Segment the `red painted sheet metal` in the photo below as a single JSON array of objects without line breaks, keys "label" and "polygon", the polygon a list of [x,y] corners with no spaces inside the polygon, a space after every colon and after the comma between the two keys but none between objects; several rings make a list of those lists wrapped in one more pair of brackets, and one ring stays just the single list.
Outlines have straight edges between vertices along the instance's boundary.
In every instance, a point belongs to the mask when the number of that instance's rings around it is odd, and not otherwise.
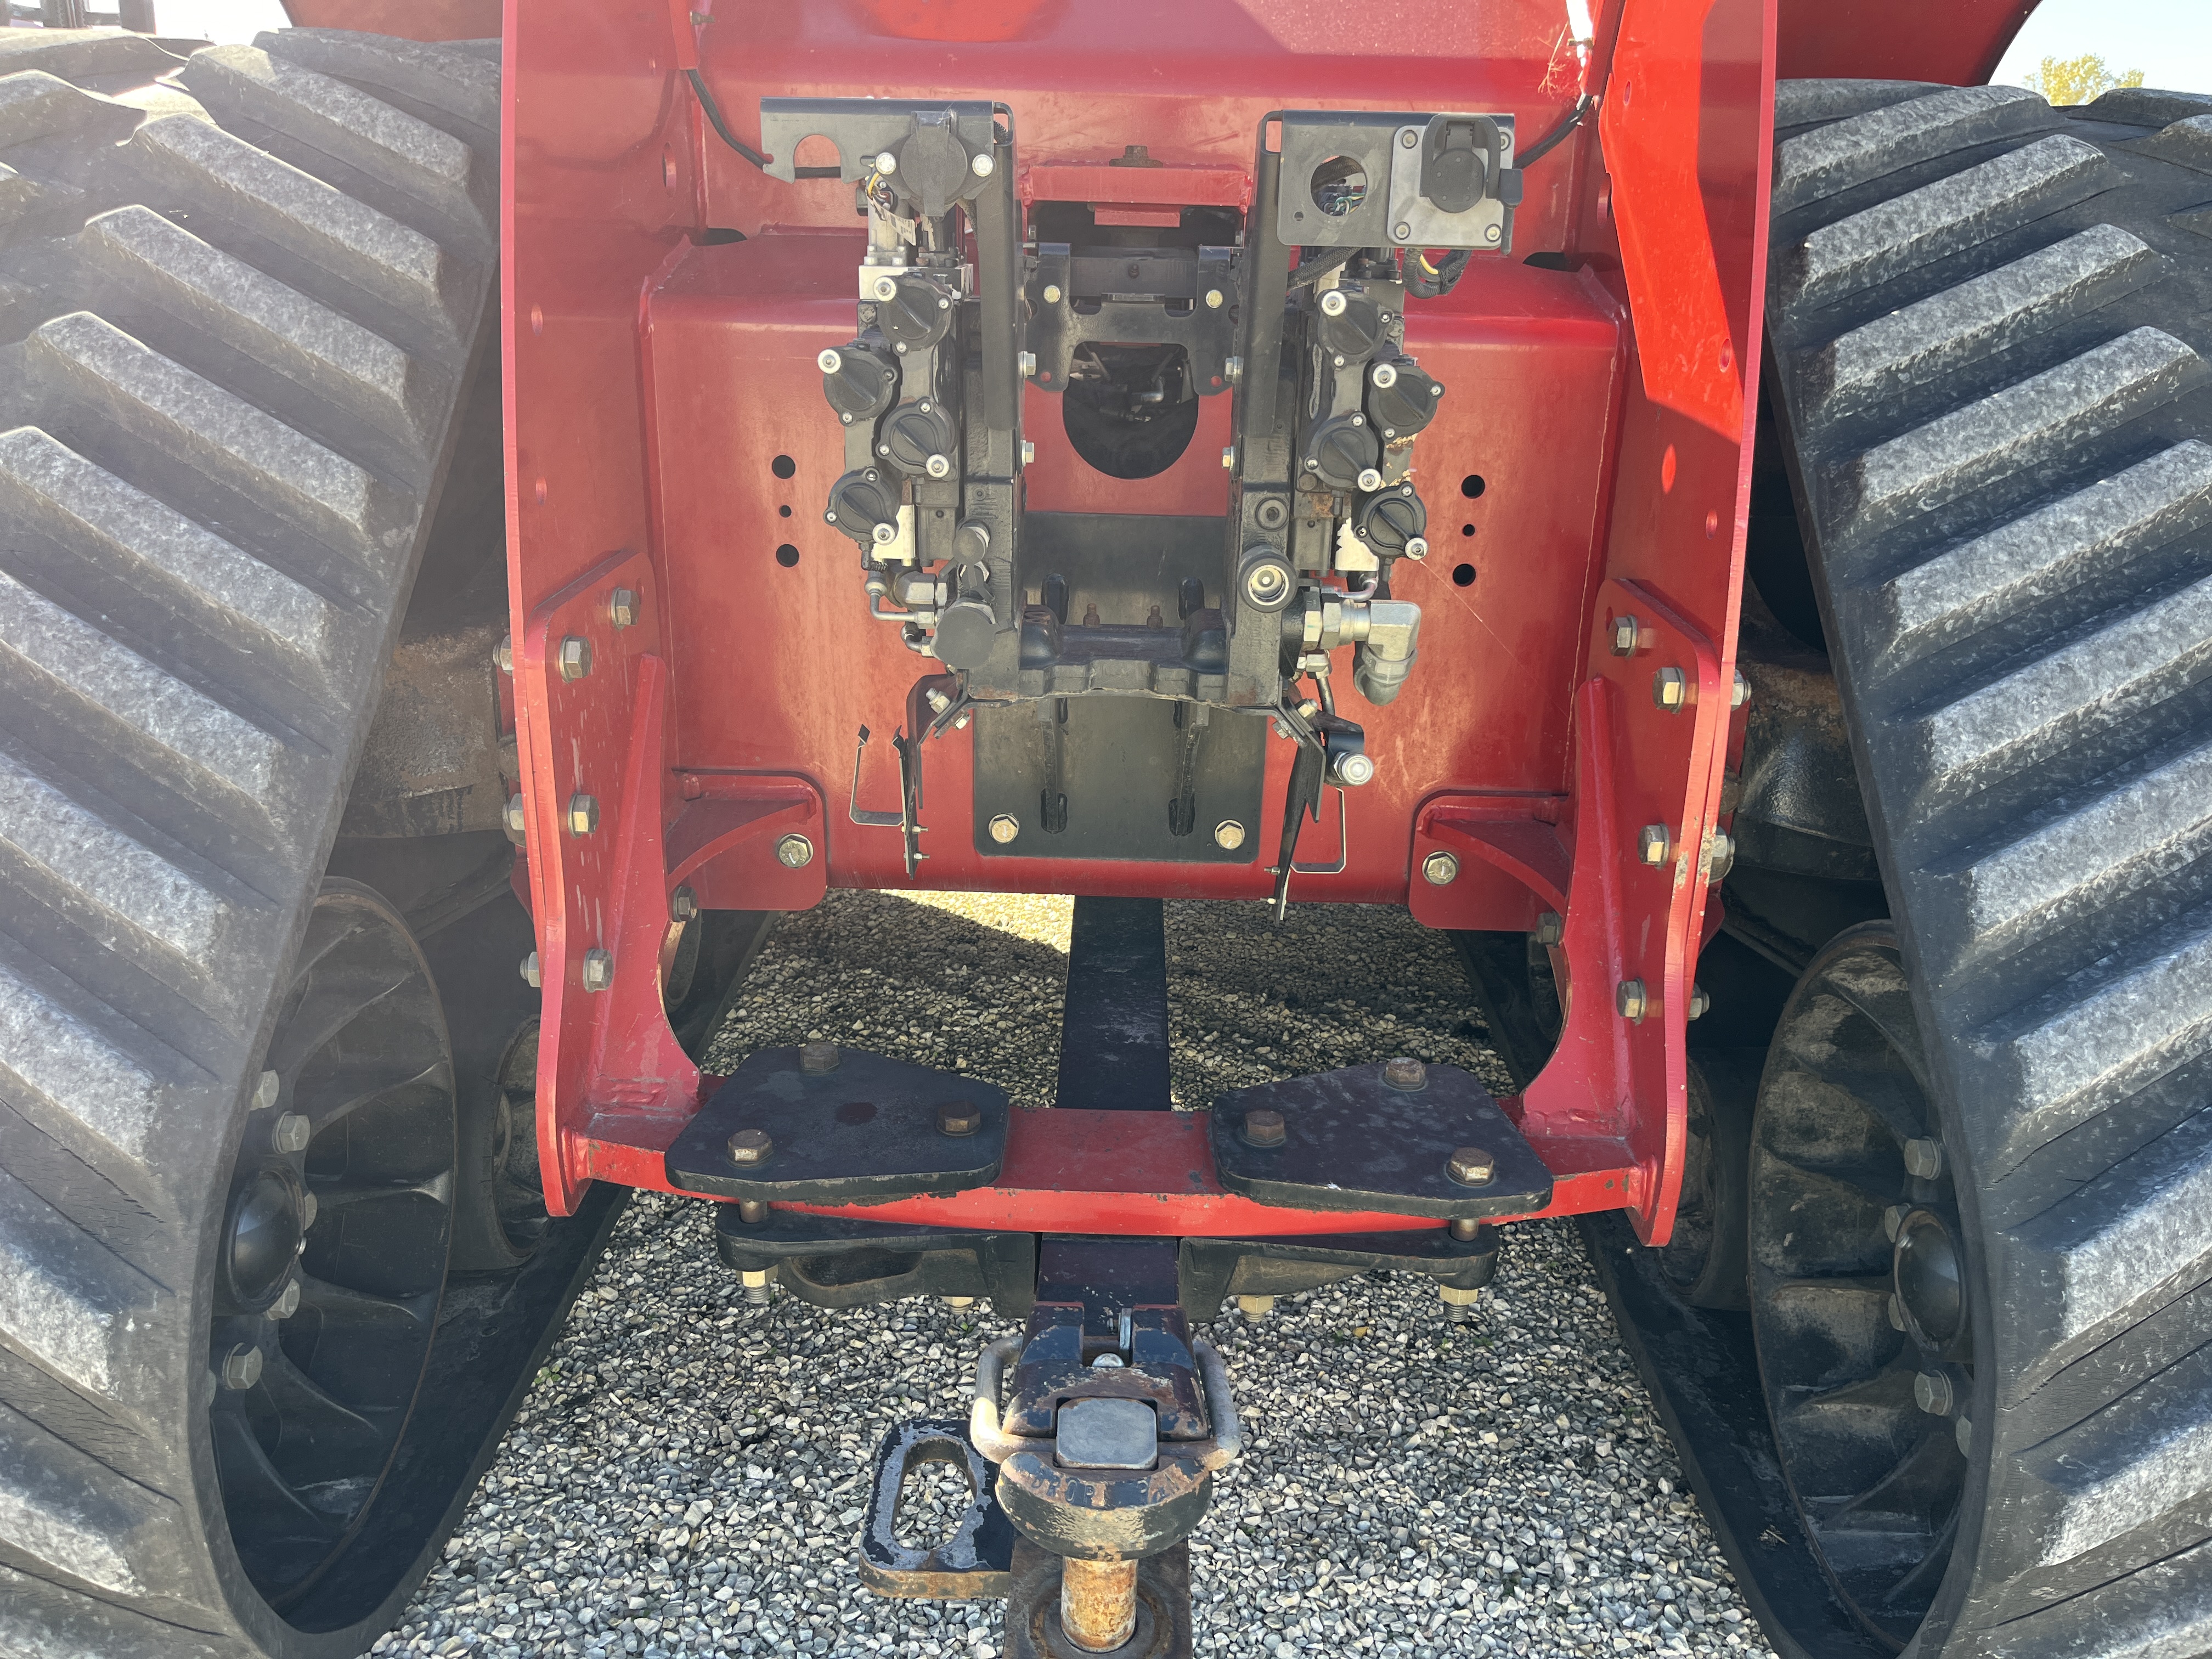
[{"label": "red painted sheet metal", "polygon": [[2039,0],[1784,0],[1780,9],[1777,76],[1899,79],[1963,85],[1986,83]]}]

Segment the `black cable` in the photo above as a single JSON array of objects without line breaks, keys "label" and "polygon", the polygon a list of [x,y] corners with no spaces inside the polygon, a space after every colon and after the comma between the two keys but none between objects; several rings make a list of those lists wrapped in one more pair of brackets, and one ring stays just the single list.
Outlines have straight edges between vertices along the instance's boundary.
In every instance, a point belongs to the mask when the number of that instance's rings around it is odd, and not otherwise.
[{"label": "black cable", "polygon": [[1356,247],[1340,247],[1301,263],[1292,270],[1288,279],[1288,287],[1295,289],[1350,262],[1361,250]]},{"label": "black cable", "polygon": [[[728,127],[699,70],[695,69],[685,71],[708,123],[723,142],[747,161],[765,172],[768,167],[767,158],[736,137]],[[840,167],[794,167],[794,176],[799,179],[840,177]]]},{"label": "black cable", "polygon": [[1584,94],[1577,100],[1577,104],[1553,131],[1517,156],[1515,162],[1516,167],[1525,168],[1542,158],[1574,131],[1597,102],[1595,94]]}]

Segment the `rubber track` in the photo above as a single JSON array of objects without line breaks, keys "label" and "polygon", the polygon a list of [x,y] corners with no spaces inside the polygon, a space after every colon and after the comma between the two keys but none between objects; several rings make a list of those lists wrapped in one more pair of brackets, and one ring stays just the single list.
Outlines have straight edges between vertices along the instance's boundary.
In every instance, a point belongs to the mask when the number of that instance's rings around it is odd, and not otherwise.
[{"label": "rubber track", "polygon": [[243,1586],[206,1480],[205,1250],[284,975],[317,889],[444,471],[458,397],[483,329],[496,246],[497,61],[438,46],[300,30],[177,60],[139,36],[0,33],[0,1647],[11,1653],[354,1651],[349,1632],[299,1645]]},{"label": "rubber track", "polygon": [[1990,1480],[1923,1646],[1928,1652],[2185,1659],[2212,1650],[2212,99],[2127,90],[2068,112],[2018,89],[1831,82],[1784,84],[1778,96],[1769,336],[1826,622],[1891,897],[1910,952],[1937,1090],[1951,1102],[1946,1145],[1984,1247],[1995,1352],[1977,1356],[1975,1433],[1990,1450]]}]

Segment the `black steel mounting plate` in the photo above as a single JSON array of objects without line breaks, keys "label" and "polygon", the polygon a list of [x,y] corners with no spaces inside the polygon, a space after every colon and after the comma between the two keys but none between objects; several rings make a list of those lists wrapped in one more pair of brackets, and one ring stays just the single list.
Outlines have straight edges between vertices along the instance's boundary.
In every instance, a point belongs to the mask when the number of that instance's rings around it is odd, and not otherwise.
[{"label": "black steel mounting plate", "polygon": [[[860,1576],[869,1587],[886,1595],[933,1599],[1004,1598],[1015,1588],[1011,1560],[1017,1538],[995,1496],[996,1467],[986,1461],[968,1438],[965,1424],[951,1420],[922,1420],[895,1425],[887,1431],[876,1453],[860,1538]],[[900,1544],[896,1523],[901,1492],[914,1466],[929,1462],[948,1463],[967,1477],[973,1496],[951,1534],[927,1549]]]},{"label": "black steel mounting plate", "polygon": [[[1531,1212],[1548,1204],[1553,1189],[1550,1171],[1481,1084],[1460,1067],[1429,1065],[1425,1086],[1411,1092],[1388,1085],[1377,1064],[1300,1078],[1224,1094],[1212,1114],[1211,1137],[1219,1179],[1226,1189],[1263,1203],[1306,1210],[1371,1212],[1476,1220]],[[1480,1186],[1461,1185],[1448,1176],[1445,1164],[1457,1148],[1480,1146],[1494,1158],[1493,1179]],[[1245,1113],[1260,1108],[1280,1112],[1285,1133],[1282,1146],[1253,1146],[1243,1136]]]},{"label": "black steel mounting plate", "polygon": [[[924,1194],[951,1194],[987,1183],[997,1176],[1003,1158],[1009,1108],[1005,1091],[977,1079],[850,1049],[842,1050],[836,1068],[817,1075],[802,1072],[797,1047],[762,1049],[745,1060],[680,1133],[665,1156],[668,1179],[677,1188],[730,1199],[830,1204],[878,1201]],[[765,1163],[742,1168],[731,1160],[727,1142],[738,1129],[764,1130],[774,1144]],[[981,1110],[981,1124],[972,1134],[953,1138],[938,1132],[938,1108],[964,1100]]]}]

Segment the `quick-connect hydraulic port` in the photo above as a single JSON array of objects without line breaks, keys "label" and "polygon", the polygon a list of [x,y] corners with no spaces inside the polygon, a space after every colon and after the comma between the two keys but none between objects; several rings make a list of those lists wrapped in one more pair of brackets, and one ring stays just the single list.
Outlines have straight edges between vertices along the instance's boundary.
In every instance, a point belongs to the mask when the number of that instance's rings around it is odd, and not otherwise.
[{"label": "quick-connect hydraulic port", "polygon": [[1424,429],[1433,418],[1444,388],[1409,357],[1403,356],[1374,364],[1369,371],[1365,407],[1371,423],[1384,441],[1410,438]]},{"label": "quick-connect hydraulic port", "polygon": [[842,347],[825,349],[817,356],[825,398],[844,425],[872,421],[890,407],[898,388],[898,368],[888,356],[864,341],[855,340]]},{"label": "quick-connect hydraulic port", "polygon": [[876,468],[872,467],[846,472],[831,485],[824,520],[865,548],[886,548],[898,539],[899,489]]}]

